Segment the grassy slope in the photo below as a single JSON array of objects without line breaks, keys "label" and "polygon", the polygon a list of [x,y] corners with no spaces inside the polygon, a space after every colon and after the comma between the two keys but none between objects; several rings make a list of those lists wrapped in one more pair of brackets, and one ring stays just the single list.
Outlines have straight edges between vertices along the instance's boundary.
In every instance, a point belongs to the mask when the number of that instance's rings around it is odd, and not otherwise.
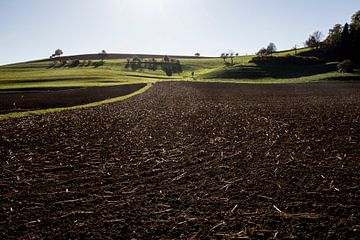
[{"label": "grassy slope", "polygon": [[[334,78],[344,78],[348,77],[359,76],[358,74],[340,74],[336,72],[335,64],[331,64],[314,66],[283,66],[279,65],[263,66],[258,66],[249,62],[253,56],[244,56],[235,58],[235,66],[231,67],[224,67],[224,62],[222,58],[194,59],[181,59],[184,71],[181,75],[175,75],[171,77],[167,77],[161,70],[155,71],[151,71],[145,70],[141,72],[134,72],[124,69],[125,60],[107,60],[105,65],[97,68],[93,67],[80,67],[70,68],[66,67],[54,68],[49,68],[51,62],[24,63],[5,66],[0,67],[0,90],[28,88],[51,87],[66,87],[99,86],[116,85],[138,83],[152,83],[158,81],[162,81],[185,80],[192,81],[191,72],[195,72],[195,81],[215,81],[245,83],[292,83],[322,81]],[[285,51],[273,54],[280,56],[293,53],[293,51]],[[298,49],[299,52],[309,51],[307,49]]]}]

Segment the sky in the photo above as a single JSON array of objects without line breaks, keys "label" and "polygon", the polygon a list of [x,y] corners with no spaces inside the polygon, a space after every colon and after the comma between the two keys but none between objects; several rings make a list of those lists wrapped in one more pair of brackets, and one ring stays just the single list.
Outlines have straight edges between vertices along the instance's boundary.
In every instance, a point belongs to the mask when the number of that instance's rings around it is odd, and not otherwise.
[{"label": "sky", "polygon": [[62,49],[65,55],[97,53],[104,49],[109,53],[115,53],[187,55],[194,55],[197,51],[203,56],[218,56],[223,52],[233,51],[242,55],[254,53],[261,48],[267,46],[270,42],[274,42],[279,50],[289,49],[297,45],[301,47],[310,34],[318,30],[326,35],[329,29],[337,23],[343,24],[350,21],[351,16],[360,9],[360,0],[354,0],[206,0],[63,0],[59,1],[47,0],[0,0],[0,65],[36,59],[47,58],[58,48]]}]

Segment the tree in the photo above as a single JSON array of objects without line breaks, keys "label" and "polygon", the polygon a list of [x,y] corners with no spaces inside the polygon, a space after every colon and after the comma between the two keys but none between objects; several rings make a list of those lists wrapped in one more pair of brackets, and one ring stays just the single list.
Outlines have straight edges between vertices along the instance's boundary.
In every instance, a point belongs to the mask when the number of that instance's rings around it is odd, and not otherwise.
[{"label": "tree", "polygon": [[236,53],[235,56],[238,57],[239,55],[239,53]]},{"label": "tree", "polygon": [[308,39],[305,43],[306,46],[308,47],[315,48],[319,48],[321,46],[321,42],[323,35],[320,31],[317,31],[315,32],[311,35],[310,35]]},{"label": "tree", "polygon": [[56,57],[60,57],[63,53],[64,52],[60,49],[57,49],[54,54],[53,56]]},{"label": "tree", "polygon": [[234,65],[234,60],[233,62],[234,56],[235,55],[232,51],[230,54],[229,52],[229,56],[231,60],[231,64]]},{"label": "tree", "polygon": [[273,55],[271,54],[274,53],[277,49],[275,44],[271,42],[270,42],[266,50],[267,50],[267,54]]},{"label": "tree", "polygon": [[196,57],[200,57],[200,53],[196,53],[195,55]]},{"label": "tree", "polygon": [[294,50],[295,54],[296,56],[297,54],[297,50],[298,46],[296,45],[295,45],[292,50]]},{"label": "tree", "polygon": [[222,53],[221,55],[221,59],[222,57],[224,61],[226,64],[227,54],[226,53]]},{"label": "tree", "polygon": [[350,29],[350,25],[347,23],[346,23],[343,28],[341,39],[341,45],[343,57],[344,56],[348,58],[350,56],[351,40]]},{"label": "tree", "polygon": [[261,48],[256,54],[256,55],[261,56],[267,55],[268,53],[267,49],[263,48]]},{"label": "tree", "polygon": [[341,44],[342,40],[342,36],[343,28],[341,24],[336,24],[333,28],[329,30],[329,34],[326,40],[325,39],[326,44],[332,47],[339,47]]},{"label": "tree", "polygon": [[166,54],[163,59],[164,62],[170,62],[170,59]]},{"label": "tree", "polygon": [[352,16],[351,20],[352,20],[351,24],[355,29],[359,30],[360,28],[360,10],[358,11]]},{"label": "tree", "polygon": [[101,61],[104,61],[105,57],[106,59],[107,53],[105,50],[102,50],[99,54],[99,55],[101,59]]}]

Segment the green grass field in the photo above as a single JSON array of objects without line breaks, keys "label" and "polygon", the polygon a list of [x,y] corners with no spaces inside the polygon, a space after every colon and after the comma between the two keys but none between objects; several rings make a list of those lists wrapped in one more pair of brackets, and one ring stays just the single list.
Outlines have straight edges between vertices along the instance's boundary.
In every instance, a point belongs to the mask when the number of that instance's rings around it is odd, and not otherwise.
[{"label": "green grass field", "polygon": [[[0,67],[0,90],[5,91],[9,89],[41,88],[103,86],[128,84],[139,83],[153,83],[159,81],[192,81],[223,82],[267,84],[272,83],[299,83],[349,79],[359,79],[360,75],[359,72],[352,74],[341,74],[336,71],[336,63],[330,63],[318,65],[305,66],[287,65],[257,65],[249,62],[253,56],[241,56],[234,59],[235,66],[225,66],[223,58],[215,58],[181,59],[181,63],[184,71],[182,74],[168,77],[160,70],[155,71],[147,70],[133,72],[124,68],[125,63],[125,59],[113,60],[106,60],[104,65],[96,68],[93,66],[80,66],[72,68],[66,67],[51,67],[53,62],[38,62],[15,64]],[[274,56],[283,56],[289,54],[293,54],[294,50],[275,53]],[[299,49],[298,52],[308,51],[310,49]],[[195,77],[194,80],[190,74],[195,71]]]}]

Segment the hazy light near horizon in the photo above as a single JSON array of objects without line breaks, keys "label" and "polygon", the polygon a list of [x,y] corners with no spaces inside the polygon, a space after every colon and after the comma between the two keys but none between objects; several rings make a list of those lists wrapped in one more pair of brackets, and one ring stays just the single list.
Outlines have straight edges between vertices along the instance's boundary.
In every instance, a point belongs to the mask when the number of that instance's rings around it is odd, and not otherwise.
[{"label": "hazy light near horizon", "polygon": [[111,0],[109,1],[105,0],[104,2],[108,7],[110,11],[119,11],[128,15],[132,15],[142,19],[150,16],[154,17],[155,16],[166,16],[170,8],[174,6],[176,2],[173,0]]},{"label": "hazy light near horizon", "polygon": [[113,53],[194,55],[198,51],[204,56],[217,56],[231,49],[242,54],[253,54],[262,47],[266,47],[269,42],[274,42],[279,50],[292,48],[295,44],[300,46],[310,34],[317,30],[321,31],[326,35],[329,29],[337,23],[343,24],[350,21],[351,15],[360,9],[360,0],[339,1],[319,0],[304,0],[300,1],[278,0],[271,1],[265,0],[86,0],[64,0],[60,1],[38,0],[0,0],[0,64],[50,57],[55,49],[59,48],[63,50],[65,55],[73,55],[99,52],[103,49]]}]

